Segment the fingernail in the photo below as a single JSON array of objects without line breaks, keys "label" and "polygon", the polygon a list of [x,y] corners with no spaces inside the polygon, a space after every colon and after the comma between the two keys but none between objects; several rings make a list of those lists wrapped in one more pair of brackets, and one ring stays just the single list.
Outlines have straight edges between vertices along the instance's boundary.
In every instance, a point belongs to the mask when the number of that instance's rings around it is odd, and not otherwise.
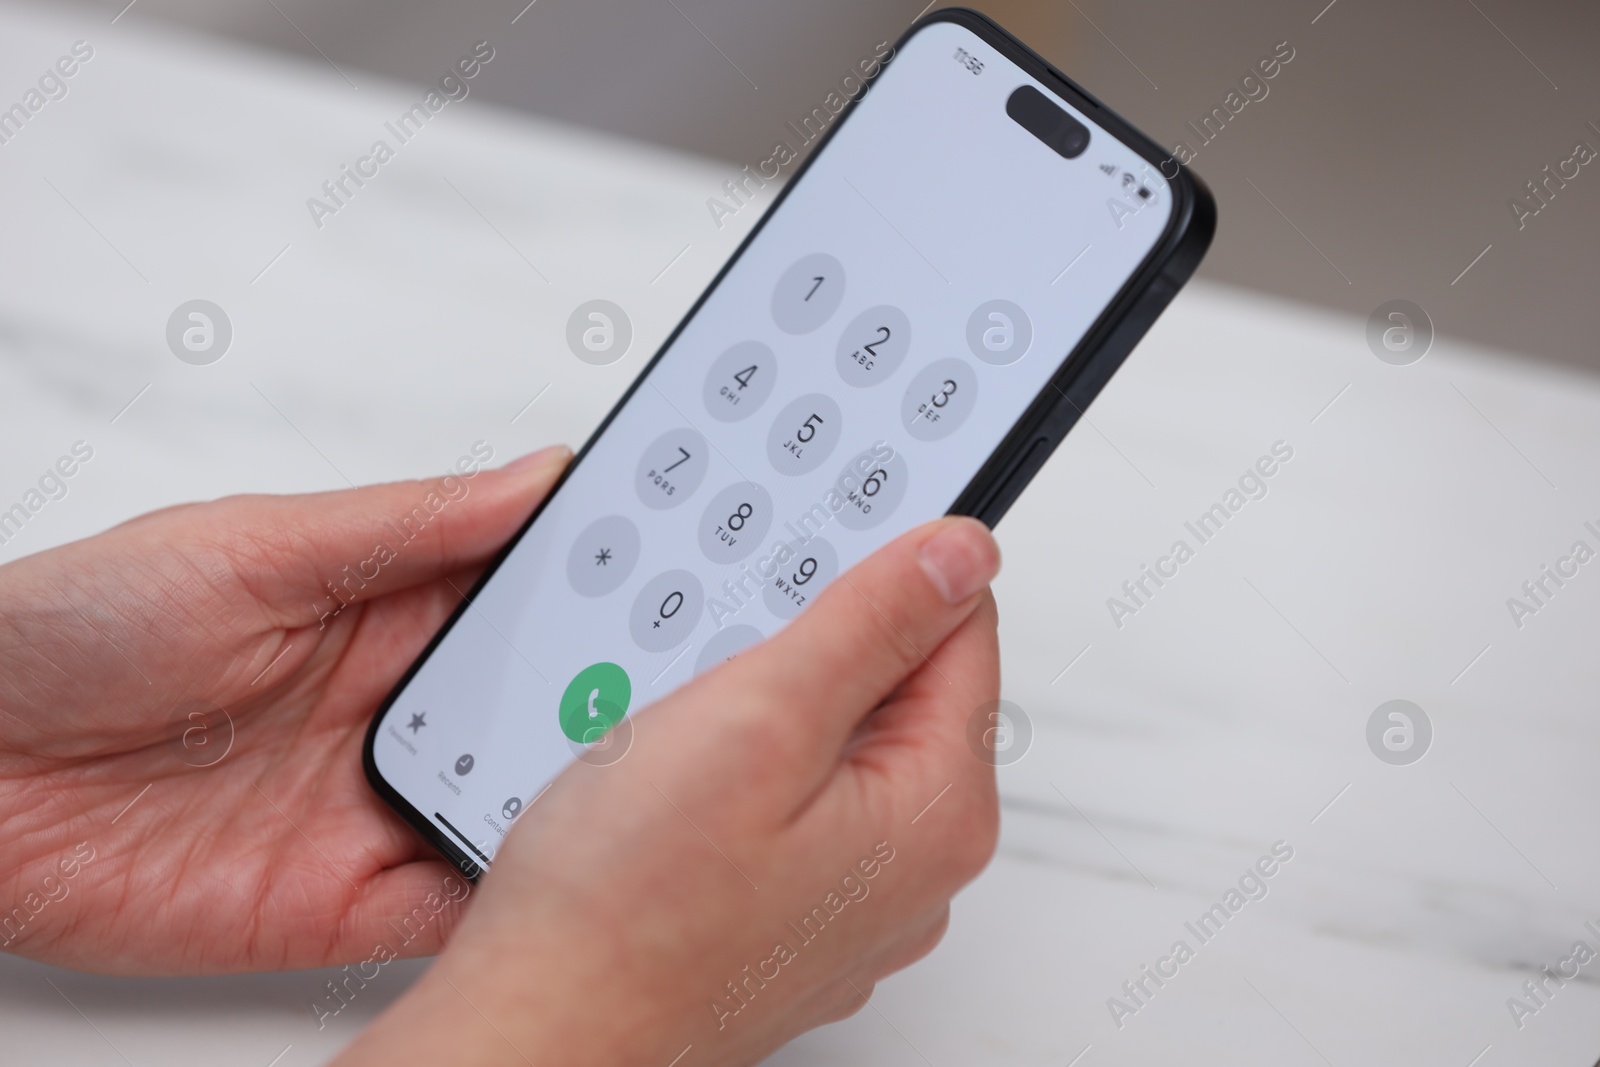
[{"label": "fingernail", "polygon": [[968,517],[948,521],[942,529],[923,544],[919,558],[920,565],[934,586],[950,604],[962,603],[985,587],[999,572],[1000,560],[998,547],[990,531],[979,521]]},{"label": "fingernail", "polygon": [[503,470],[510,472],[521,472],[565,463],[571,456],[571,451],[565,445],[554,445],[517,458],[506,464]]}]

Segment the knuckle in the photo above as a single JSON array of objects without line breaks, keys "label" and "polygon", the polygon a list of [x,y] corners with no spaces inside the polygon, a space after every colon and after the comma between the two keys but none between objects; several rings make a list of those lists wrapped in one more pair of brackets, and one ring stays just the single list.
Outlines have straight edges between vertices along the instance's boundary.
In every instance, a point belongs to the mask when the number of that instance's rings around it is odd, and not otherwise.
[{"label": "knuckle", "polygon": [[874,989],[874,983],[863,980],[838,979],[821,987],[812,996],[809,1027],[831,1024],[851,1018],[864,1008]]},{"label": "knuckle", "polygon": [[954,845],[952,850],[953,866],[961,885],[971,881],[986,868],[997,847],[999,835],[999,809],[997,793],[991,780],[970,789],[961,797],[953,831]]},{"label": "knuckle", "polygon": [[948,929],[949,921],[949,905],[945,904],[939,911],[934,920],[922,930],[911,944],[903,959],[896,969],[909,966],[925,958],[941,943]]},{"label": "knuckle", "polygon": [[845,982],[842,986],[839,1003],[832,1021],[837,1021],[853,1017],[864,1009],[875,990],[875,981],[866,982]]}]

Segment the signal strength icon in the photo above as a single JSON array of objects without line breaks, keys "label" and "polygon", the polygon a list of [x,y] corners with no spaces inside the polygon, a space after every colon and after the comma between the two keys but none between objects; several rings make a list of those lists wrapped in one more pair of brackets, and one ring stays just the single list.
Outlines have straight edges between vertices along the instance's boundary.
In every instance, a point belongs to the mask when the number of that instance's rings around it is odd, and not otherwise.
[{"label": "signal strength icon", "polygon": [[1116,171],[1116,166],[1113,164],[1100,164],[1097,168],[1107,175],[1113,175]]}]

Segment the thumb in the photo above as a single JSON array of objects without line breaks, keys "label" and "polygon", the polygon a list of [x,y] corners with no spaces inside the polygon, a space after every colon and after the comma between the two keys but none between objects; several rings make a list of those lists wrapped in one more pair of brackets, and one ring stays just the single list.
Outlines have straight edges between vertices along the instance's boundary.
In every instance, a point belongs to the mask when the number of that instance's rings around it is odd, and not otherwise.
[{"label": "thumb", "polygon": [[[514,534],[549,491],[572,455],[559,445],[525,456],[499,469],[323,493],[286,496],[240,496],[180,512],[185,539],[198,539],[220,549],[252,596],[276,624],[292,628],[317,622],[317,604],[331,610],[339,603],[358,603],[446,576],[489,559]],[[156,515],[146,533],[157,535],[164,515]]]},{"label": "thumb", "polygon": [[762,716],[764,728],[777,732],[784,752],[795,754],[794,771],[810,779],[819,763],[832,764],[860,723],[914,671],[933,662],[929,658],[983,602],[982,592],[999,571],[999,549],[988,529],[974,518],[949,517],[919,527],[881,549],[837,580],[789,627],[769,641],[735,658],[721,670],[718,684],[735,693],[804,694],[804,707],[773,709],[767,701],[729,702],[738,715]]}]

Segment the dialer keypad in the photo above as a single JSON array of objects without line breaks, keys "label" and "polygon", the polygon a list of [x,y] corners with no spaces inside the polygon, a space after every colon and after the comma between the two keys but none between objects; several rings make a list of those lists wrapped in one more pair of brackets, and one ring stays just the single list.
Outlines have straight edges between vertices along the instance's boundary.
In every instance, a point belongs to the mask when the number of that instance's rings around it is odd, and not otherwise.
[{"label": "dialer keypad", "polygon": [[[681,405],[667,400],[672,417],[637,458],[633,491],[644,512],[592,515],[569,544],[566,566],[569,585],[584,598],[629,597],[625,628],[641,651],[677,658],[705,618],[713,619],[691,664],[694,674],[715,668],[801,614],[842,571],[840,543],[852,541],[850,558],[860,558],[872,546],[857,539],[897,513],[927,449],[958,436],[980,403],[986,377],[1003,375],[1033,347],[1033,325],[1019,304],[987,298],[972,309],[961,330],[914,324],[902,308],[880,300],[851,301],[845,264],[830,253],[803,255],[775,278],[770,296],[771,331],[761,336],[728,340],[705,354],[702,372],[684,367],[698,356],[681,345],[669,355],[673,373],[699,374],[701,402],[690,419]],[[641,583],[634,574],[641,557],[665,568]]]}]

